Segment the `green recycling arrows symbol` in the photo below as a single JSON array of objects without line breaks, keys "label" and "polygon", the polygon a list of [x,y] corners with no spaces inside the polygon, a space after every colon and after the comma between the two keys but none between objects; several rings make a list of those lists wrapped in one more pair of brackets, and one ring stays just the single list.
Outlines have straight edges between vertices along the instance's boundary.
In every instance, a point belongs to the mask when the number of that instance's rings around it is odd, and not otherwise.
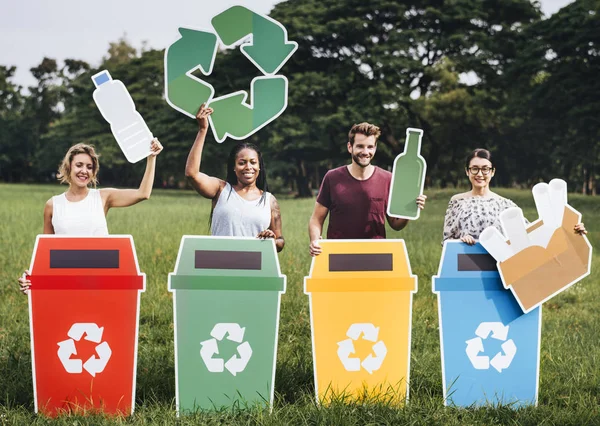
[{"label": "green recycling arrows symbol", "polygon": [[[287,108],[288,82],[285,76],[275,75],[287,61],[298,47],[297,43],[287,39],[287,31],[280,23],[267,16],[258,14],[242,6],[233,6],[213,18],[211,22],[216,34],[195,29],[179,28],[181,37],[168,47],[165,52],[165,94],[167,102],[175,109],[194,119],[201,104],[206,103],[215,110],[209,118],[215,139],[220,143],[228,137],[239,140],[247,138],[277,118]],[[265,75],[254,78],[251,83],[250,95],[250,103],[247,103],[248,93],[242,90],[212,99],[215,92],[212,85],[190,74],[199,68],[204,75],[211,75],[217,50],[218,37],[227,48],[242,40],[251,37],[250,41],[245,42],[240,46],[242,53]]]}]

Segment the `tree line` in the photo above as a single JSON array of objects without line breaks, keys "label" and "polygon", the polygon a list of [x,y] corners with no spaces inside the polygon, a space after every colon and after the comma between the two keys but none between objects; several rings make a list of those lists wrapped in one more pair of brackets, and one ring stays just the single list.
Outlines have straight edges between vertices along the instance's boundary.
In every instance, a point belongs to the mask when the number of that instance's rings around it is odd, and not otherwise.
[{"label": "tree line", "polygon": [[[388,169],[402,150],[407,126],[424,129],[422,153],[428,164],[426,185],[438,187],[466,184],[463,160],[473,148],[483,147],[493,151],[497,185],[529,187],[539,181],[559,177],[566,179],[570,190],[595,195],[600,189],[600,0],[577,0],[544,20],[537,2],[522,0],[297,0],[278,3],[269,15],[287,27],[288,37],[300,46],[280,72],[289,79],[288,108],[281,116],[248,139],[261,147],[267,164],[270,185],[275,192],[290,192],[302,197],[313,194],[327,169],[349,162],[345,145],[350,125],[366,120],[382,128],[375,164]],[[95,144],[101,155],[100,184],[136,185],[145,165],[128,164],[94,103],[91,76],[104,68],[126,85],[143,117],[165,148],[158,161],[156,186],[183,187],[185,159],[196,135],[196,122],[171,108],[164,99],[164,50],[135,49],[123,38],[111,44],[98,69],[78,59],[66,59],[63,65],[48,57],[30,71],[37,82],[27,90],[12,82],[16,67],[0,64],[0,180],[6,182],[51,181],[67,148],[80,141]],[[197,75],[214,86],[217,96],[250,88],[251,79],[261,74],[238,49],[219,50],[211,76]],[[226,158],[233,140],[217,144],[209,131],[202,171],[224,178]]]}]

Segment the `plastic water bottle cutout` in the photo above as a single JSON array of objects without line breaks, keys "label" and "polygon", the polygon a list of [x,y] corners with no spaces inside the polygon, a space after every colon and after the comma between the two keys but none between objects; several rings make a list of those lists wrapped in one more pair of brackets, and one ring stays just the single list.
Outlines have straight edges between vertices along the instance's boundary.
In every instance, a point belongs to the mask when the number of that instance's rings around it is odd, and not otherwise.
[{"label": "plastic water bottle cutout", "polygon": [[406,139],[404,152],[396,157],[393,167],[393,173],[388,202],[387,214],[392,217],[408,219],[419,219],[420,211],[416,203],[416,198],[423,193],[426,170],[426,163],[424,159],[420,154],[423,131],[420,129],[408,128],[406,132]]},{"label": "plastic water bottle cutout", "polygon": [[93,98],[104,119],[111,125],[111,130],[122,151],[129,162],[135,163],[147,157],[151,152],[151,143],[153,136],[141,115],[136,110],[133,100],[124,84],[118,80],[113,80],[108,71],[104,70],[91,77],[97,89],[93,93]]}]

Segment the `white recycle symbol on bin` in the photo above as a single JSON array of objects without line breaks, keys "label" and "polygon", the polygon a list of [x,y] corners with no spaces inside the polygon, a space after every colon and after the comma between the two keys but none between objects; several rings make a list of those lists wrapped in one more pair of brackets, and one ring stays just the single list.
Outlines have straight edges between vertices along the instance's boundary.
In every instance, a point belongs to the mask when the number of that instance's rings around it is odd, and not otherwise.
[{"label": "white recycle symbol on bin", "polygon": [[[387,354],[387,347],[383,341],[378,341],[379,328],[370,323],[354,323],[349,328],[346,334],[349,339],[338,342],[338,347],[337,354],[346,371],[360,371],[361,365],[369,374],[373,374],[373,372],[379,370]],[[375,342],[371,349],[375,355],[370,354],[361,362],[360,358],[349,356],[355,352],[353,341],[357,341],[362,332],[363,340]]]},{"label": "white recycle symbol on bin", "polygon": [[[93,377],[104,370],[112,354],[112,350],[107,342],[101,342],[104,327],[99,327],[94,323],[74,323],[67,334],[71,338],[57,343],[59,347],[57,354],[61,362],[67,373],[74,374],[82,373],[84,368]],[[98,357],[92,355],[84,364],[81,359],[75,358],[71,358],[71,355],[77,355],[77,351],[75,341],[80,341],[84,334],[86,335],[84,339],[92,342],[99,343],[95,349]]]},{"label": "white recycle symbol on bin", "polygon": [[[512,339],[507,340],[509,329],[509,325],[505,326],[500,322],[481,322],[475,332],[476,337],[467,341],[466,353],[471,363],[475,369],[485,370],[491,367],[495,368],[500,373],[509,367],[517,351],[517,347]],[[491,332],[491,338],[498,340],[503,341],[501,347],[504,354],[499,352],[491,359],[487,356],[479,355],[479,353],[484,351],[483,340],[487,339]]]},{"label": "white recycle symbol on bin", "polygon": [[[236,323],[217,323],[213,328],[210,335],[214,338],[200,342],[201,347],[200,352],[201,357],[209,372],[218,373],[223,372],[225,368],[234,376],[243,371],[246,367],[252,355],[252,350],[249,342],[243,342],[245,329]],[[222,341],[226,333],[228,340],[239,343],[237,350],[239,357],[235,354],[226,362],[221,358],[214,358],[214,354],[219,354],[218,341]]]}]

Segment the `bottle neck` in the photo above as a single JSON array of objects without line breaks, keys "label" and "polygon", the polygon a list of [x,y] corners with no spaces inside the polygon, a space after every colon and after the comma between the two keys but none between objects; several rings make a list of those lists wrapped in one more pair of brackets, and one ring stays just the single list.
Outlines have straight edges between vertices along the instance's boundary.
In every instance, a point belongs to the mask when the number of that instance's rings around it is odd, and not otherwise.
[{"label": "bottle neck", "polygon": [[411,132],[408,136],[405,143],[405,155],[413,157],[417,157],[420,153],[420,137],[419,133]]}]

